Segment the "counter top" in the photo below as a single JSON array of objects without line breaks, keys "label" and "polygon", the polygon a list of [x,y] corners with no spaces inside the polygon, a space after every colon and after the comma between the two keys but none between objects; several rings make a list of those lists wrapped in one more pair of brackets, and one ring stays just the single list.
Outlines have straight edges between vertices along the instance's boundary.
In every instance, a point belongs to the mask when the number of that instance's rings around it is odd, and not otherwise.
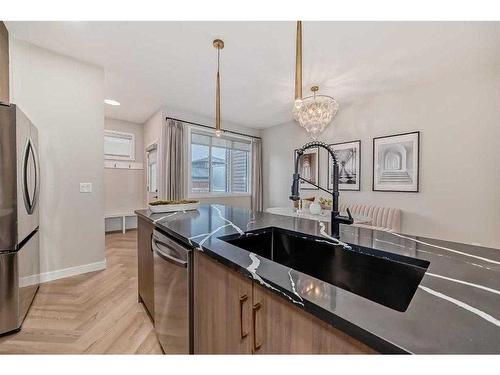
[{"label": "counter top", "polygon": [[329,236],[329,225],[318,221],[259,212],[223,205],[202,205],[198,210],[163,214],[153,214],[148,210],[137,210],[137,214],[155,224],[157,228],[171,235],[185,244],[203,252],[264,286],[303,309],[383,353],[410,353],[421,354],[444,353],[485,353],[500,354],[500,250],[350,226],[341,225],[340,241],[349,245],[355,252],[358,246],[429,261],[429,266],[406,311],[401,313],[345,290],[220,240],[220,237],[272,226],[323,238],[332,244],[336,241]]}]

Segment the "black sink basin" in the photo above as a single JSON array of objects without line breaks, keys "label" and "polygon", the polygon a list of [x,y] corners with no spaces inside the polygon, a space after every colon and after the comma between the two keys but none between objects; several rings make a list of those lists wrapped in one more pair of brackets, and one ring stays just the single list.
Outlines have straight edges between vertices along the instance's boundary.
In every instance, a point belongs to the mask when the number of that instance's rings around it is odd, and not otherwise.
[{"label": "black sink basin", "polygon": [[274,227],[271,227],[247,232],[242,236],[236,235],[221,237],[220,239],[261,256],[346,290],[395,310],[405,312],[424,274],[430,263],[422,260],[363,247],[351,245],[352,250],[348,250],[339,245],[324,242],[324,238],[315,237]]}]

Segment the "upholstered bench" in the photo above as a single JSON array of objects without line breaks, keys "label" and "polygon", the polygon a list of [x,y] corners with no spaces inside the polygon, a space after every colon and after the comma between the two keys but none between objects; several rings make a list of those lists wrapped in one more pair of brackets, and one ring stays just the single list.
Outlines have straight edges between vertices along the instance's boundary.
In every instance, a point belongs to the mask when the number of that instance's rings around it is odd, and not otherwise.
[{"label": "upholstered bench", "polygon": [[399,232],[401,227],[401,210],[393,208],[376,206],[372,205],[343,203],[340,202],[340,211],[344,213],[348,207],[353,215],[355,214],[368,217],[372,219],[371,224],[354,224],[355,226],[394,232]]}]

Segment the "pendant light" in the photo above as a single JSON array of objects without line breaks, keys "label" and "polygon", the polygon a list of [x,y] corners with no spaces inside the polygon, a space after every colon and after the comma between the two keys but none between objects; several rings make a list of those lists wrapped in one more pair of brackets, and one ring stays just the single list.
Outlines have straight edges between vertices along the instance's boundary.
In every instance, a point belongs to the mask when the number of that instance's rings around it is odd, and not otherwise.
[{"label": "pendant light", "polygon": [[312,95],[302,98],[302,25],[301,21],[297,21],[296,36],[296,60],[295,83],[295,99],[293,113],[295,120],[309,133],[314,137],[320,133],[328,126],[335,116],[338,110],[339,106],[336,100],[331,96],[316,94],[319,90],[319,86],[311,86]]},{"label": "pendant light", "polygon": [[215,120],[215,133],[218,138],[223,134],[223,130],[221,129],[220,98],[220,72],[219,74],[220,66],[220,50],[224,48],[224,42],[220,39],[216,39],[213,41],[213,45],[217,50],[217,63],[216,86],[216,97]]}]

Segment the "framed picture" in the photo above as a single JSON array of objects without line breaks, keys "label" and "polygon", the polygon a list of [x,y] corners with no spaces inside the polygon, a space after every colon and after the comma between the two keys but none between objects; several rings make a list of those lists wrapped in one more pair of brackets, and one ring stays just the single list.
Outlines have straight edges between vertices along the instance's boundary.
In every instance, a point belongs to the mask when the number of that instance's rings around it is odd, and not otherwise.
[{"label": "framed picture", "polygon": [[[329,145],[334,151],[339,167],[339,190],[349,190],[360,191],[361,157],[361,143],[360,139],[355,141],[332,144]],[[328,161],[328,189],[333,191],[333,160],[329,154]]]},{"label": "framed picture", "polygon": [[375,138],[373,140],[373,191],[413,192],[418,192],[419,186],[419,138],[420,132],[414,132]]},{"label": "framed picture", "polygon": [[[301,177],[319,186],[319,148],[318,147],[305,150],[299,161],[299,173]],[[301,180],[300,181],[299,189],[310,190],[319,190],[315,186]],[[295,149],[293,163],[295,163],[297,152]]]}]

